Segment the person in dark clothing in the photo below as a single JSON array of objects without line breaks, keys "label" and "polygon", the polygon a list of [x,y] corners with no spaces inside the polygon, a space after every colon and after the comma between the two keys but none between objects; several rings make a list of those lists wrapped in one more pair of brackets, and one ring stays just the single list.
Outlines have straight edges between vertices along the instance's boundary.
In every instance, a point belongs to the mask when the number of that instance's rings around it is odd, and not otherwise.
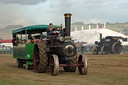
[{"label": "person in dark clothing", "polygon": [[30,33],[28,36],[28,39],[32,39],[32,35]]},{"label": "person in dark clothing", "polygon": [[84,53],[85,51],[85,47],[83,46],[81,46],[81,52]]},{"label": "person in dark clothing", "polygon": [[52,32],[53,34],[53,29],[56,28],[52,26],[54,25],[51,23],[50,22],[49,27],[47,30],[47,35],[51,34]]},{"label": "person in dark clothing", "polygon": [[53,38],[54,36],[50,34],[54,33],[53,29],[56,28],[52,26],[54,25],[51,23],[50,22],[49,27],[47,30],[47,38],[48,38],[50,42],[49,43],[53,44]]}]

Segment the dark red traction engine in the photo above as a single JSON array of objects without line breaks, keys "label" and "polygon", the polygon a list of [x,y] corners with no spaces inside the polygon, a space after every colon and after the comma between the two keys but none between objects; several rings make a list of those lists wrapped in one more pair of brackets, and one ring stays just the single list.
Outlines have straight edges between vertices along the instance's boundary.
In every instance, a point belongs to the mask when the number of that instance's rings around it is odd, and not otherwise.
[{"label": "dark red traction engine", "polygon": [[78,70],[81,75],[86,75],[87,73],[87,57],[83,54],[79,54],[77,51],[77,49],[71,36],[70,35],[71,19],[71,15],[73,14],[67,13],[65,15],[64,13],[65,19],[65,28],[60,30],[61,31],[57,34],[54,33],[49,36],[51,36],[50,38],[48,37],[42,40],[44,41],[43,43],[39,43],[35,46],[34,53],[34,68],[36,72],[46,72],[47,67],[51,67],[50,68],[51,75],[55,76],[56,75],[59,73],[59,67],[63,67],[64,69],[64,71],[69,72],[75,72],[77,66],[78,68]]}]

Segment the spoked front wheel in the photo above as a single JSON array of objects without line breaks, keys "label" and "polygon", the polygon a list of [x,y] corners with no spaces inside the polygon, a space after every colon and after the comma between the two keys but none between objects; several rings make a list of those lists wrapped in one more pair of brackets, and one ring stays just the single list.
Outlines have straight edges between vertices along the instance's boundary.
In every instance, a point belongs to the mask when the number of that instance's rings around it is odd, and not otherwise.
[{"label": "spoked front wheel", "polygon": [[53,54],[54,55],[50,56],[50,63],[49,63],[51,74],[52,76],[56,76],[59,72],[59,60],[57,55]]},{"label": "spoked front wheel", "polygon": [[78,70],[81,75],[86,75],[87,73],[87,68],[88,70],[87,63],[87,57],[84,55],[79,55],[78,61],[79,67],[78,65]]},{"label": "spoked front wheel", "polygon": [[98,53],[98,47],[97,46],[93,46],[92,49],[92,54],[97,55]]}]

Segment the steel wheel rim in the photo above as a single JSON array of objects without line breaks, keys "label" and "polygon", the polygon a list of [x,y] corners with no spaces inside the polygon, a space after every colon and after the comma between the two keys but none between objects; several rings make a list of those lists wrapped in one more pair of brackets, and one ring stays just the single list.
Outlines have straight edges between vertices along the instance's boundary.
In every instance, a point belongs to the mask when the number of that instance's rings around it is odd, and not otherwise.
[{"label": "steel wheel rim", "polygon": [[[120,54],[122,49],[122,46],[118,43],[117,42],[112,45],[112,49],[113,53],[118,54]],[[118,47],[118,45],[119,45],[119,46]],[[118,50],[117,51],[117,49],[118,49]]]},{"label": "steel wheel rim", "polygon": [[51,75],[54,76],[56,76],[59,72],[59,60],[57,55],[53,54],[50,58],[50,59],[49,63],[50,62],[49,66],[50,66]]},{"label": "steel wheel rim", "polygon": [[98,54],[98,50],[97,46],[93,46],[92,51],[93,54],[96,55]]},{"label": "steel wheel rim", "polygon": [[[83,66],[78,66],[79,74],[80,72],[81,76],[83,71],[82,70]],[[82,59],[82,58],[81,56],[78,60],[78,64],[83,64]]]},{"label": "steel wheel rim", "polygon": [[84,55],[80,55],[78,60],[78,64],[82,64],[79,66],[78,65],[78,70],[81,75],[86,75],[87,73],[87,57]]}]

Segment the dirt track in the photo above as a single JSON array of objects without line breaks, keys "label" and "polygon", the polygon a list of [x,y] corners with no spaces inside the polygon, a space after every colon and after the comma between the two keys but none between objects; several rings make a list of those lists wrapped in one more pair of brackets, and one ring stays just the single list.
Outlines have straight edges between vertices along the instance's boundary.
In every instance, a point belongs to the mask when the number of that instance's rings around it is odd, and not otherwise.
[{"label": "dirt track", "polygon": [[49,72],[43,73],[36,73],[32,70],[27,70],[24,68],[17,68],[16,61],[16,59],[12,58],[12,55],[8,55],[2,54],[0,56],[0,85],[128,85],[128,53],[124,53],[121,55],[95,55],[87,54],[88,60],[88,74],[86,75],[79,75],[78,71],[77,71],[74,73],[72,73],[64,72],[62,68],[60,68],[60,72],[58,76],[51,76]]}]

